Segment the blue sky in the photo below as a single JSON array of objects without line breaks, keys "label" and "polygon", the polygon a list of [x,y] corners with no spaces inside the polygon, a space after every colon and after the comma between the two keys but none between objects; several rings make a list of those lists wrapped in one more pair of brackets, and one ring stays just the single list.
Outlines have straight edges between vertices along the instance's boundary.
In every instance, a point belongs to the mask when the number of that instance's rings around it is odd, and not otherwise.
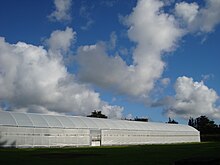
[{"label": "blue sky", "polygon": [[77,0],[40,0],[36,1],[22,0],[2,0],[0,8],[0,109],[24,112],[58,114],[87,115],[95,109],[100,110],[111,118],[122,118],[147,117],[152,121],[166,122],[169,116],[184,124],[189,117],[197,117],[201,115],[205,115],[218,122],[220,118],[220,103],[219,99],[220,91],[220,76],[219,72],[220,50],[220,0],[193,1],[153,0],[130,0],[126,1],[108,0],[81,1]]}]

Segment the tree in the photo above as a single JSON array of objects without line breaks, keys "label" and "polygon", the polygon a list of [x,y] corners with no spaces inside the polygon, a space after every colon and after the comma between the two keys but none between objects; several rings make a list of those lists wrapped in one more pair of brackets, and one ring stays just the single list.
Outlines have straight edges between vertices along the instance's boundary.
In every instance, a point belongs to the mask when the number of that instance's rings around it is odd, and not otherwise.
[{"label": "tree", "polygon": [[214,121],[209,119],[209,118],[205,116],[201,116],[195,119],[191,118],[190,117],[188,124],[193,127],[197,129],[199,132],[200,130],[201,140],[202,141],[220,141],[220,127],[217,125],[216,125]]},{"label": "tree", "polygon": [[100,112],[102,111],[98,111],[94,110],[94,111],[90,113],[92,114],[87,116],[87,117],[91,117],[100,118],[106,118],[108,117]]},{"label": "tree", "polygon": [[166,123],[173,124],[178,124],[178,122],[173,119],[171,120],[170,116],[169,119],[170,120]]},{"label": "tree", "polygon": [[133,120],[136,121],[148,122],[148,118],[139,118],[137,117]]},{"label": "tree", "polygon": [[122,119],[122,120],[135,121],[148,122],[148,118],[146,117],[137,117],[137,116],[134,118],[127,119],[127,118]]},{"label": "tree", "polygon": [[218,127],[212,119],[211,121],[208,117],[204,116],[201,116],[195,119],[191,118],[190,118],[188,122],[188,126],[189,125],[195,128],[200,131],[201,134],[206,134],[213,133],[217,131]]},{"label": "tree", "polygon": [[194,127],[195,126],[195,122],[193,118],[191,116],[188,122],[188,125]]}]

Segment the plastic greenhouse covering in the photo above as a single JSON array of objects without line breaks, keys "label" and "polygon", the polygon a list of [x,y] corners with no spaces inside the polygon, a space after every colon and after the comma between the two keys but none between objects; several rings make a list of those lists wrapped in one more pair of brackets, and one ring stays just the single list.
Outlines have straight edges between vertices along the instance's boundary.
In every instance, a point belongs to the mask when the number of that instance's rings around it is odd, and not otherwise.
[{"label": "plastic greenhouse covering", "polygon": [[137,130],[154,130],[167,131],[171,130],[186,131],[195,131],[195,129],[191,127],[185,125],[177,124],[169,124],[150,122],[146,122],[126,121],[120,120],[106,119],[94,118],[75,116],[61,116],[47,115],[37,114],[25,113],[9,112],[3,111],[1,112],[0,113],[0,125],[11,126],[24,127],[28,127],[51,128],[78,128],[101,129],[114,129]]},{"label": "plastic greenhouse covering", "polygon": [[5,147],[9,147],[13,146],[18,147],[57,147],[68,146],[89,146],[112,145],[123,145],[146,144],[165,143],[200,142],[200,136],[199,131],[187,125],[158,123],[150,122],[142,122],[121,120],[105,119],[76,116],[52,115],[13,112],[5,111],[0,111],[0,143]]}]

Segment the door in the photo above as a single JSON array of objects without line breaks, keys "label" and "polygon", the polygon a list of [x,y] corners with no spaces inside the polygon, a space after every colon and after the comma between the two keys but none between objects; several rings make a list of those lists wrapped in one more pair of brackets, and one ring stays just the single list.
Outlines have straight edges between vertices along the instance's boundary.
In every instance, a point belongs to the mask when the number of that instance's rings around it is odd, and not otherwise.
[{"label": "door", "polygon": [[101,146],[101,130],[90,130],[90,145],[93,146]]}]

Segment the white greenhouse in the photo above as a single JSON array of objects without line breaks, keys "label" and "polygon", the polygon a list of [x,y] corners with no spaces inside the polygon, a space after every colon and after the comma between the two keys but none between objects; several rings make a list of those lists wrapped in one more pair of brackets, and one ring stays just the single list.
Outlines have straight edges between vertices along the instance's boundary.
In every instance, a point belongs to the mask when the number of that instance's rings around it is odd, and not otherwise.
[{"label": "white greenhouse", "polygon": [[92,146],[123,145],[148,144],[176,143],[200,142],[200,133],[195,129],[187,125],[175,124],[169,124],[149,122],[142,122],[119,120],[105,119],[74,116],[68,116],[48,115],[25,113],[20,113],[1,111],[0,114],[0,147],[53,147],[76,146]]}]

